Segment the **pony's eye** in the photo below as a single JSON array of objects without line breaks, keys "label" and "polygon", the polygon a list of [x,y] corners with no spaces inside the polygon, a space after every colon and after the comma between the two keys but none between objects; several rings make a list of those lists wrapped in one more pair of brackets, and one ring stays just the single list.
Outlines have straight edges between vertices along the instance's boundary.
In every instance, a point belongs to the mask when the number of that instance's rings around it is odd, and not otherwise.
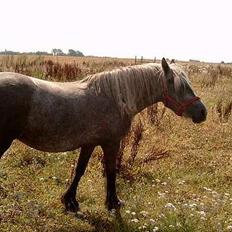
[{"label": "pony's eye", "polygon": [[168,81],[169,84],[173,84],[174,83],[174,79],[173,78],[169,78]]}]

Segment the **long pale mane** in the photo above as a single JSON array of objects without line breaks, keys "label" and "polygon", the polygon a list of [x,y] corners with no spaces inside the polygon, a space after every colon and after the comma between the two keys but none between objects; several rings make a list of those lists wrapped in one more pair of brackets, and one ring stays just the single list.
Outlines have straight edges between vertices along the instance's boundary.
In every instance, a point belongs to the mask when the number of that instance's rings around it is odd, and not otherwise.
[{"label": "long pale mane", "polygon": [[82,81],[87,83],[89,88],[93,88],[97,95],[104,95],[113,99],[122,114],[126,114],[131,115],[138,111],[138,109],[144,102],[149,100],[152,101],[154,97],[154,92],[157,86],[157,81],[161,68],[159,65],[153,64],[146,64],[140,65],[131,66],[95,74],[87,77]]},{"label": "long pale mane", "polygon": [[[93,89],[96,95],[101,95],[106,96],[110,98],[115,102],[119,109],[122,115],[133,115],[143,108],[146,104],[154,102],[156,98],[162,91],[160,82],[160,78],[163,78],[163,74],[161,66],[158,64],[151,63],[147,64],[124,67],[110,71],[107,71],[88,76],[81,81],[87,84],[88,88]],[[183,80],[176,75],[176,79],[175,83],[176,89],[180,88],[181,84],[183,84]],[[179,70],[177,72],[179,75]]]}]

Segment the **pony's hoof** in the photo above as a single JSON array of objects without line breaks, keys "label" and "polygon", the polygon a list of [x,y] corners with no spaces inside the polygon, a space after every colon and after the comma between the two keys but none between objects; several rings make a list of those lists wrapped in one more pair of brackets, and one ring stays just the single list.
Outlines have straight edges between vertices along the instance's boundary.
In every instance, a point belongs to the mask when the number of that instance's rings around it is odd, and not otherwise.
[{"label": "pony's hoof", "polygon": [[80,219],[85,219],[86,217],[84,213],[80,211],[76,212],[76,217]]},{"label": "pony's hoof", "polygon": [[121,200],[118,199],[107,203],[109,213],[110,212],[114,212],[116,210],[122,208],[120,207],[125,205],[125,202]]},{"label": "pony's hoof", "polygon": [[71,212],[75,212],[73,213],[80,211],[80,208],[78,203],[75,198],[66,198],[64,195],[61,199],[61,202],[64,204],[66,211]]}]

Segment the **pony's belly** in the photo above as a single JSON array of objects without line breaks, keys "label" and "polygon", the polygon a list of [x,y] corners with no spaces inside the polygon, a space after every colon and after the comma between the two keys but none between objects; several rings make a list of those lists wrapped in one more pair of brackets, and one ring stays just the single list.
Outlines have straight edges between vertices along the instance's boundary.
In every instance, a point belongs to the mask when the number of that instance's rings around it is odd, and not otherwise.
[{"label": "pony's belly", "polygon": [[57,130],[56,133],[49,131],[43,131],[43,133],[36,133],[39,131],[26,131],[19,137],[17,139],[27,145],[33,148],[41,151],[50,152],[60,152],[71,151],[79,148],[83,146],[91,144],[96,146],[102,143],[106,139],[108,138],[109,133],[106,133],[106,131],[99,129],[94,130],[93,128],[89,128],[83,131],[79,129],[66,130],[66,132],[61,133],[61,131]]},{"label": "pony's belly", "polygon": [[36,139],[22,137],[18,139],[18,140],[31,147],[37,150],[43,151],[46,152],[62,152],[74,150],[79,148],[80,146],[80,144],[76,141],[71,141],[67,139],[63,140],[59,140],[52,138],[47,140],[38,138]]},{"label": "pony's belly", "polygon": [[81,146],[78,143],[74,144],[75,143],[70,144],[70,143],[64,141],[55,143],[54,142],[50,143],[48,142],[42,143],[38,141],[31,141],[27,139],[22,138],[18,139],[18,140],[32,148],[33,148],[37,150],[48,152],[60,152],[71,151],[79,148]]}]

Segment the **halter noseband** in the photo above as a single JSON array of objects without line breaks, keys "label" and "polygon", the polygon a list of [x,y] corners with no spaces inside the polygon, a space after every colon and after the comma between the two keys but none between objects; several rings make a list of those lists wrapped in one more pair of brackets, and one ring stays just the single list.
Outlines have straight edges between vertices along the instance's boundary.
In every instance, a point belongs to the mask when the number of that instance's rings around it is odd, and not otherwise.
[{"label": "halter noseband", "polygon": [[164,78],[161,78],[163,87],[163,102],[165,106],[170,108],[174,110],[174,111],[178,116],[182,116],[182,115],[187,109],[188,108],[195,102],[199,100],[200,98],[196,96],[189,100],[185,101],[181,103],[176,100],[176,99],[172,97],[168,94],[168,90],[165,80],[164,82]]}]

